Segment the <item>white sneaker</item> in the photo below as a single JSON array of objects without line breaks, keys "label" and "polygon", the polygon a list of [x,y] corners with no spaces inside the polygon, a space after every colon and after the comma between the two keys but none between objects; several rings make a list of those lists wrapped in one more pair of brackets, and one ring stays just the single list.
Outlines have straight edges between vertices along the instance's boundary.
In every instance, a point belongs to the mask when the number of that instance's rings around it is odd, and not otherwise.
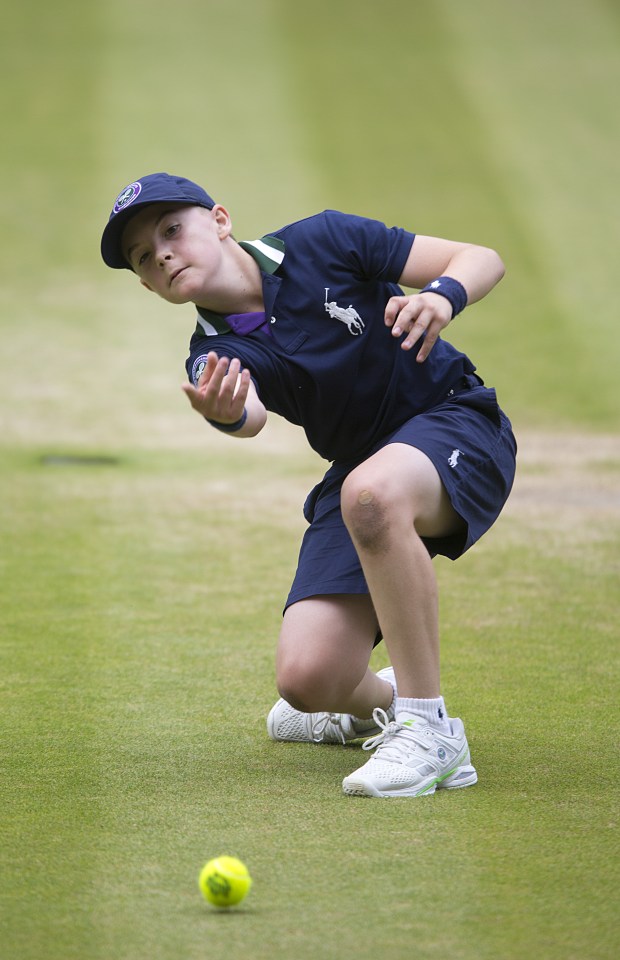
[{"label": "white sneaker", "polygon": [[365,750],[376,748],[376,752],[367,763],[342,781],[345,794],[355,796],[388,797],[413,797],[434,793],[436,789],[456,789],[477,783],[477,774],[470,761],[470,753],[462,721],[458,719],[451,719],[452,735],[445,735],[422,718],[409,715],[398,715],[403,719],[390,721],[384,711],[376,708],[373,717],[382,732],[362,745]]},{"label": "white sneaker", "polygon": [[[268,736],[273,740],[324,743],[344,743],[348,741],[378,735],[382,728],[371,721],[361,721],[351,715],[325,712],[307,713],[295,709],[285,700],[280,698],[272,708],[267,719]],[[378,671],[377,676],[390,681],[395,690],[395,681],[393,667],[388,667]]]}]

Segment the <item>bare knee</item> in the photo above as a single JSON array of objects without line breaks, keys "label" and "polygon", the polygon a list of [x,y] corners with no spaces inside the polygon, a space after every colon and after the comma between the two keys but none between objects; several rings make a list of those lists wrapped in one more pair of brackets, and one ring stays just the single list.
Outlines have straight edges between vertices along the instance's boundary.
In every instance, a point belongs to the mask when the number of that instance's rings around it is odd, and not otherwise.
[{"label": "bare knee", "polygon": [[280,696],[296,709],[305,712],[343,712],[343,704],[347,703],[350,697],[362,678],[348,663],[340,664],[340,669],[328,661],[324,662],[305,661],[301,659],[286,661],[280,657],[277,664],[276,675],[276,683]]},{"label": "bare knee", "polygon": [[375,553],[383,552],[388,548],[393,521],[393,508],[385,494],[374,481],[364,482],[363,476],[357,476],[355,472],[345,479],[341,493],[341,508],[344,521],[356,545],[363,550]]},{"label": "bare knee", "polygon": [[305,712],[315,712],[319,709],[310,689],[301,677],[286,674],[282,676],[279,673],[276,679],[279,695],[291,705],[294,709]]},{"label": "bare knee", "polygon": [[315,712],[324,708],[323,703],[325,680],[324,670],[317,665],[294,662],[279,662],[277,666],[276,682],[279,693],[288,703],[296,709],[306,712]]}]

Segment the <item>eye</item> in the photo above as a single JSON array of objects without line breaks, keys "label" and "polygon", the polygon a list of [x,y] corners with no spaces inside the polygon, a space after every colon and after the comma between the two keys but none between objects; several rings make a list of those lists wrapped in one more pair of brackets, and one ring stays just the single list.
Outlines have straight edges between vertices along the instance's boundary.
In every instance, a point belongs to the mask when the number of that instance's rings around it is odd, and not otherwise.
[{"label": "eye", "polygon": [[145,250],[138,258],[137,265],[142,267],[147,260],[149,256],[149,252]]},{"label": "eye", "polygon": [[164,232],[164,236],[167,238],[173,237],[180,229],[180,225],[176,223],[171,223],[165,228]]}]

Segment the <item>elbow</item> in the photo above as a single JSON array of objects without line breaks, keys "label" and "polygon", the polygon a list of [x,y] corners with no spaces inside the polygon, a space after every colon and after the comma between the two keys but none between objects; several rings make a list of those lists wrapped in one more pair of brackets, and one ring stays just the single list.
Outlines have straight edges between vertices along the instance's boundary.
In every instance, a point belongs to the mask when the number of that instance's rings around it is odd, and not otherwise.
[{"label": "elbow", "polygon": [[504,262],[498,253],[494,250],[490,248],[484,248],[486,257],[488,261],[489,274],[493,277],[493,284],[497,283],[504,277],[506,270]]},{"label": "elbow", "polygon": [[499,254],[495,253],[496,262],[497,266],[497,283],[504,277],[506,270],[505,264]]},{"label": "elbow", "polygon": [[505,266],[503,261],[499,254],[492,248],[480,245],[472,245],[470,249],[472,258],[471,263],[476,269],[481,285],[486,288],[484,292],[490,291],[503,277],[505,273]]}]

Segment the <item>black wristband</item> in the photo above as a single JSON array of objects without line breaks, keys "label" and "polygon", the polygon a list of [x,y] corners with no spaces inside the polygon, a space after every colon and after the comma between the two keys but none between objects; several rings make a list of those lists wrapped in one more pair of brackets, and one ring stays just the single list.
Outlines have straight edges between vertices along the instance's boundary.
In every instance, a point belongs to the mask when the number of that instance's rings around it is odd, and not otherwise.
[{"label": "black wristband", "polygon": [[225,423],[219,422],[205,418],[209,424],[219,431],[226,433],[233,433],[239,431],[245,423],[247,419],[247,409],[244,407],[243,413],[239,419],[232,423]]},{"label": "black wristband", "polygon": [[446,298],[453,307],[452,319],[466,307],[468,299],[466,290],[458,280],[447,276],[442,276],[434,280],[419,291],[420,293],[429,292],[438,294]]}]

